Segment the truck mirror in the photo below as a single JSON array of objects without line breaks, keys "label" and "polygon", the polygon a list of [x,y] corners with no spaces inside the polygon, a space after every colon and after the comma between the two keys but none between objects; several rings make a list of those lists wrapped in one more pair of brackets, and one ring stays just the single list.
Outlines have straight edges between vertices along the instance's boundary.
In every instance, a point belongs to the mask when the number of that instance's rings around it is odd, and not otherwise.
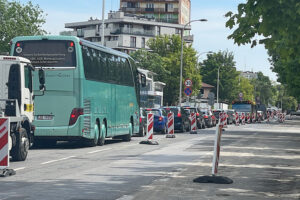
[{"label": "truck mirror", "polygon": [[39,69],[39,74],[38,72],[39,76],[40,87],[39,87],[41,91],[44,91],[45,89],[45,73],[43,69],[41,69],[43,68]]},{"label": "truck mirror", "polygon": [[141,83],[142,87],[145,87],[146,85],[146,76],[143,74],[141,74]]}]

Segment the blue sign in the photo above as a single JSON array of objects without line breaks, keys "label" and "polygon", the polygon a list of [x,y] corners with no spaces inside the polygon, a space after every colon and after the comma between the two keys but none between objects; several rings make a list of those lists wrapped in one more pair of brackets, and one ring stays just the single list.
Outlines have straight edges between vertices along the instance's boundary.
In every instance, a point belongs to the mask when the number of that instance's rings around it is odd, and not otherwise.
[{"label": "blue sign", "polygon": [[190,96],[192,93],[192,89],[188,87],[187,86],[184,90],[184,93],[188,96]]}]

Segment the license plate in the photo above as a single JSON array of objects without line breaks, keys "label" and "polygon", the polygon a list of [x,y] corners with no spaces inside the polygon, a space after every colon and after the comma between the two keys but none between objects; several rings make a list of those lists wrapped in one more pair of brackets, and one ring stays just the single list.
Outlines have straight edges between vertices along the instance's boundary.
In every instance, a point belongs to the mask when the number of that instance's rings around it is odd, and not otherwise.
[{"label": "license plate", "polygon": [[35,119],[40,120],[52,120],[53,119],[53,115],[39,115],[35,117],[37,118]]}]

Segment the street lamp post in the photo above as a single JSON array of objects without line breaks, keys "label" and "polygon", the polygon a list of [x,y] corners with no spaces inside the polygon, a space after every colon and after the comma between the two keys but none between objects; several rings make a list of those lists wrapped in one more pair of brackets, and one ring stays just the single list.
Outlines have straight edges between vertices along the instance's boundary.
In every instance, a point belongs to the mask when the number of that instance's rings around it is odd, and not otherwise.
[{"label": "street lamp post", "polygon": [[220,65],[218,68],[217,82],[217,100],[218,110],[219,108],[219,77]]},{"label": "street lamp post", "polygon": [[196,21],[205,22],[208,20],[206,19],[199,19],[197,20],[192,20],[185,24],[181,31],[181,49],[180,64],[180,84],[179,99],[179,106],[181,106],[182,94],[182,79],[183,63],[183,33],[187,25],[189,25],[191,23]]},{"label": "street lamp post", "polygon": [[105,0],[102,0],[102,34],[101,43],[104,47],[105,43],[104,45],[105,35],[104,37],[105,30],[104,32],[105,29],[104,24],[105,26],[104,22],[105,14]]}]

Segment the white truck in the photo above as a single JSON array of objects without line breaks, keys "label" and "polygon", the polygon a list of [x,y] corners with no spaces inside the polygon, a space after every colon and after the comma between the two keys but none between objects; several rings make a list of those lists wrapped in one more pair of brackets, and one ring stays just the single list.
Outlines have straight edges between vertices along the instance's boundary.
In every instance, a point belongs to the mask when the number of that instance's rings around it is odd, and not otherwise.
[{"label": "white truck", "polygon": [[[32,72],[34,68],[29,60],[21,57],[11,56],[0,56],[0,118],[9,118],[10,125],[9,140],[9,145],[10,155],[14,161],[23,161],[26,159],[30,145],[33,141],[33,134],[34,128],[32,125],[34,118],[34,98],[32,84]],[[45,76],[44,72],[41,68],[39,72],[40,87],[43,92],[45,88]]]}]

